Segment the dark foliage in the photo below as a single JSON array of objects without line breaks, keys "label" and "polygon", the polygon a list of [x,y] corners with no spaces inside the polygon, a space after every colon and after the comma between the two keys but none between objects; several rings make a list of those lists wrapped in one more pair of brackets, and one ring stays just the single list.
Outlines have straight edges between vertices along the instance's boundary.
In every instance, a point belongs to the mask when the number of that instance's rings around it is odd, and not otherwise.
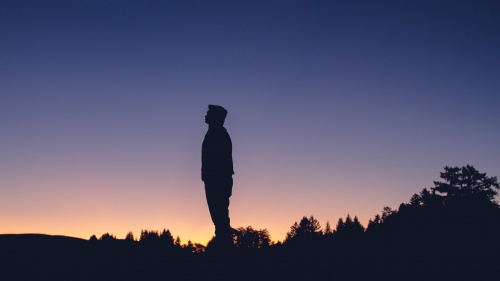
[{"label": "dark foliage", "polygon": [[445,167],[441,182],[434,182],[434,186],[410,197],[409,203],[403,203],[396,209],[386,207],[370,221],[366,230],[356,216],[340,218],[333,230],[328,221],[323,231],[318,220],[312,216],[303,218],[292,225],[284,242],[271,243],[268,231],[241,227],[233,230],[234,248],[218,250],[211,240],[206,247],[189,241],[182,245],[179,236],[175,240],[170,231],[165,229],[161,232],[142,230],[138,241],[130,231],[124,240],[117,239],[113,234],[105,233],[98,239],[94,234],[89,241],[74,238],[38,235],[0,235],[1,266],[0,280],[313,280],[317,279],[348,280],[496,280],[500,274],[499,262],[500,242],[500,208],[494,199],[498,188],[497,177],[489,177],[478,172],[471,165],[460,168]]},{"label": "dark foliage", "polygon": [[295,222],[291,227],[289,232],[287,234],[286,242],[297,241],[302,241],[313,240],[322,235],[321,225],[318,220],[312,215],[308,218],[304,216],[299,223]]},{"label": "dark foliage", "polygon": [[241,249],[259,249],[269,247],[271,243],[270,235],[267,229],[258,230],[254,230],[251,226],[244,228],[242,227],[238,228],[233,231],[234,240],[236,248]]}]

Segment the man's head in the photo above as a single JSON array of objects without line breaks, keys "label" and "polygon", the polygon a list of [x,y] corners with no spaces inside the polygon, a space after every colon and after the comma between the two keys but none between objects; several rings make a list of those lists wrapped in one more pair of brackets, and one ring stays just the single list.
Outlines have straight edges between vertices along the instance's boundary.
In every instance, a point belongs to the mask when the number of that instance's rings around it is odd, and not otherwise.
[{"label": "man's head", "polygon": [[209,124],[210,125],[222,126],[224,123],[225,119],[227,115],[227,110],[221,106],[215,105],[208,105],[209,111],[208,109],[207,114],[205,117],[205,123]]}]

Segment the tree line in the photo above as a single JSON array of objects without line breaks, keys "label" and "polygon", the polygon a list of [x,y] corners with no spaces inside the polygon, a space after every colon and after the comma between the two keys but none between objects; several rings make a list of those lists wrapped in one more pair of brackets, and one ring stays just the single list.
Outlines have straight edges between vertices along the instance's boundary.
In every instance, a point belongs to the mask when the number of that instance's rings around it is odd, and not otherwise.
[{"label": "tree line", "polygon": [[[384,207],[381,213],[374,216],[365,228],[356,216],[348,215],[344,218],[339,218],[334,227],[327,221],[324,228],[313,215],[303,217],[292,225],[283,241],[273,243],[267,229],[255,229],[250,226],[233,229],[234,249],[224,254],[213,251],[213,239],[206,245],[190,242],[182,243],[179,237],[174,238],[169,230],[157,231],[143,230],[137,239],[130,231],[123,241],[108,233],[99,238],[92,236],[90,240],[97,249],[110,249],[108,257],[116,257],[119,252],[123,263],[127,265],[126,257],[134,257],[133,267],[140,268],[135,273],[140,277],[144,269],[153,267],[153,277],[162,276],[193,279],[205,278],[207,273],[216,276],[230,272],[246,280],[255,280],[265,276],[269,279],[309,280],[326,276],[355,280],[378,279],[395,280],[484,280],[500,275],[500,239],[500,207],[496,199],[500,188],[497,177],[490,177],[478,171],[471,165],[461,167],[444,167],[444,171],[440,173],[441,180],[433,182],[433,186],[424,189],[410,197],[408,203],[402,203],[395,209]],[[176,267],[191,272],[193,278],[177,275]],[[106,259],[104,254],[99,263]],[[246,272],[243,277],[240,272]]]},{"label": "tree line", "polygon": [[[399,225],[412,228],[409,224],[414,223],[414,227],[425,227],[423,220],[429,222],[434,218],[442,216],[444,212],[450,215],[445,223],[450,223],[454,217],[466,225],[473,222],[467,219],[477,214],[482,215],[498,211],[499,206],[495,198],[500,188],[497,177],[488,177],[485,173],[481,173],[470,165],[460,167],[444,167],[444,172],[439,173],[442,181],[434,181],[434,187],[425,188],[411,197],[408,203],[401,203],[398,209],[394,210],[387,206],[383,208],[382,213],[369,220],[367,228],[361,224],[357,216],[352,217],[348,214],[345,218],[339,218],[334,229],[327,220],[324,230],[316,218],[312,215],[303,217],[299,222],[295,222],[287,233],[284,241],[273,242],[267,229],[255,229],[250,226],[233,229],[234,244],[237,249],[262,249],[274,246],[278,247],[305,241],[337,239],[357,239],[367,236],[372,236],[387,228],[395,227]],[[142,230],[137,240],[132,232],[127,233],[124,241],[132,243],[136,242],[143,245],[163,245],[168,249],[179,248],[194,253],[202,253],[212,244],[213,238],[205,245],[188,241],[182,245],[179,235],[175,239],[169,229],[164,229],[160,232],[155,230]],[[94,234],[89,240],[95,242],[106,242],[118,240],[113,234],[105,233],[98,239]],[[457,214],[464,215],[459,217]]]}]

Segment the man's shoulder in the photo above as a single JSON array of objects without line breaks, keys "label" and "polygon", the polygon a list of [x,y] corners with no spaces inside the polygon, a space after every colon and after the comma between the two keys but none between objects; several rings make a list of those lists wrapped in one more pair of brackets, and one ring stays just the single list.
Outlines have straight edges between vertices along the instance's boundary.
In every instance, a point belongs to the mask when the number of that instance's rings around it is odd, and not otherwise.
[{"label": "man's shoulder", "polygon": [[208,130],[206,135],[229,135],[229,133],[228,133],[226,128],[222,127],[218,128],[216,128],[210,129]]}]

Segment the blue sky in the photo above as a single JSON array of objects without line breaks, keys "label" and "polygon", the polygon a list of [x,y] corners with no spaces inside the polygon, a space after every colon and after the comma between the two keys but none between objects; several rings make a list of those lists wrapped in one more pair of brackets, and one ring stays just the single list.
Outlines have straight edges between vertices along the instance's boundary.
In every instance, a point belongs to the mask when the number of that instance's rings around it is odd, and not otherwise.
[{"label": "blue sky", "polygon": [[491,176],[499,175],[499,110],[500,37],[499,4],[494,1],[306,1],[44,1],[3,1],[0,5],[0,77],[0,127],[3,131],[0,145],[0,233],[36,232],[84,237],[110,232],[122,238],[130,230],[168,228],[181,238],[205,243],[213,233],[200,176],[200,152],[206,125],[203,120],[208,104],[220,104],[229,110],[226,126],[234,142],[235,184],[230,210],[233,225],[269,229],[274,240],[282,240],[292,223],[305,215],[315,215],[323,225],[349,213],[365,223],[387,205],[395,207],[437,179],[444,166],[472,165]]}]

